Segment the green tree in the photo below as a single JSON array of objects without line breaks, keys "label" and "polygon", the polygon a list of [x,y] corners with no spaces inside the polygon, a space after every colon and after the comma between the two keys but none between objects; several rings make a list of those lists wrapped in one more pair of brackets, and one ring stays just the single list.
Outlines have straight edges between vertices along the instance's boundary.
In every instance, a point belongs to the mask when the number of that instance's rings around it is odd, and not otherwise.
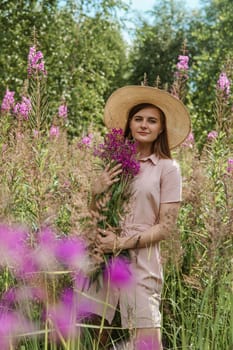
[{"label": "green tree", "polygon": [[0,97],[1,99],[7,86],[19,94],[27,77],[27,58],[29,47],[35,42],[32,33],[34,28],[37,34],[37,48],[43,52],[45,59],[45,64],[48,71],[47,86],[48,99],[50,103],[50,121],[55,118],[61,99],[66,99],[68,106],[70,123],[68,129],[71,134],[75,134],[86,128],[92,122],[102,125],[102,113],[104,101],[104,96],[108,95],[117,83],[123,73],[125,62],[125,47],[120,31],[120,25],[115,12],[117,8],[124,6],[119,2],[106,0],[86,1],[68,1],[61,7],[57,1],[17,1],[9,0],[1,3],[0,22],[1,35],[0,70]]},{"label": "green tree", "polygon": [[208,1],[203,8],[202,16],[196,21],[194,20],[191,25],[189,35],[189,41],[193,56],[192,74],[191,78],[192,84],[192,88],[193,118],[193,124],[197,138],[199,138],[202,145],[207,132],[215,128],[215,119],[214,115],[215,103],[215,87],[221,71],[228,71],[229,78],[231,78],[228,65],[228,61],[232,61],[233,55],[233,34],[231,29],[233,26],[232,0],[219,0],[217,1]]},{"label": "green tree", "polygon": [[164,1],[160,1],[154,6],[153,10],[150,14],[150,21],[146,20],[140,21],[137,27],[134,43],[130,52],[129,61],[130,68],[129,81],[134,84],[139,84],[143,79],[144,73],[146,73],[148,77],[148,83],[152,86],[159,75],[162,84],[171,84],[174,79],[174,66],[181,51],[182,45],[186,37],[188,19],[188,15],[184,7],[180,2],[176,2],[172,0],[166,0]]}]

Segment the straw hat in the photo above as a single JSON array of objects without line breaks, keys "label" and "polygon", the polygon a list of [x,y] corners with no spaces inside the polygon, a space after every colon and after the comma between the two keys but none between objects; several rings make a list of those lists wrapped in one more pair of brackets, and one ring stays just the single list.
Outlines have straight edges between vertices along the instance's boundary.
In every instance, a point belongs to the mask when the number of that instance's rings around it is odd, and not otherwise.
[{"label": "straw hat", "polygon": [[128,114],[132,107],[142,103],[149,103],[159,107],[165,113],[169,146],[171,150],[183,142],[189,134],[191,128],[191,124],[189,114],[185,106],[181,101],[165,91],[157,88],[146,86],[126,86],[116,90],[107,100],[104,111],[104,122],[107,128],[120,128],[124,129],[128,118]]}]

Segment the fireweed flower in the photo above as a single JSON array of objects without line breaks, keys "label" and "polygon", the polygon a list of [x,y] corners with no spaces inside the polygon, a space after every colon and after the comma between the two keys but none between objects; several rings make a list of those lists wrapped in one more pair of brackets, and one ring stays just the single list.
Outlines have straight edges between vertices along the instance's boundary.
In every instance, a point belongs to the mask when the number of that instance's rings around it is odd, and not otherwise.
[{"label": "fireweed flower", "polygon": [[124,175],[134,176],[138,174],[140,168],[140,164],[136,157],[137,151],[135,143],[130,140],[125,139],[123,129],[113,129],[110,133],[106,134],[104,143],[99,145],[94,151],[95,155],[108,162],[114,161],[122,165],[122,170]]},{"label": "fireweed flower", "polygon": [[59,127],[54,125],[52,125],[49,132],[50,137],[58,137],[60,133]]},{"label": "fireweed flower", "polygon": [[44,291],[40,288],[30,287],[25,285],[25,286],[20,287],[16,288],[16,287],[8,289],[2,296],[1,302],[1,306],[0,307],[5,308],[13,308],[11,307],[17,304],[15,303],[22,303],[22,301],[36,300],[40,300],[42,301],[46,299],[46,296]]},{"label": "fireweed flower", "polygon": [[193,147],[194,142],[195,142],[193,133],[191,132],[185,140],[181,145],[184,147],[190,148],[194,148]]},{"label": "fireweed flower", "polygon": [[110,260],[107,265],[105,271],[105,278],[109,279],[110,285],[119,288],[121,288],[129,286],[132,281],[132,272],[130,268],[129,262],[127,259],[119,257],[115,257]]},{"label": "fireweed flower", "polygon": [[179,55],[178,58],[178,62],[176,66],[178,71],[187,71],[189,68],[188,64],[189,60],[189,57],[186,55]]},{"label": "fireweed flower", "polygon": [[5,312],[0,312],[0,349],[3,350],[8,350],[11,348],[13,348],[12,345],[16,346],[19,339],[17,336],[20,334],[27,333],[33,330],[34,328],[31,322],[28,321],[19,313],[11,311],[3,311]]},{"label": "fireweed flower", "polygon": [[218,135],[217,131],[212,130],[214,131],[209,132],[207,136],[207,139],[211,141],[216,139]]},{"label": "fireweed flower", "polygon": [[17,293],[17,291],[15,287],[8,289],[7,291],[2,294],[1,301],[0,310],[4,308],[5,307],[10,307],[14,304],[17,299],[16,295]]},{"label": "fireweed flower", "polygon": [[227,162],[227,171],[229,174],[233,174],[233,158],[229,158]]},{"label": "fireweed flower", "polygon": [[47,315],[48,318],[52,323],[56,331],[52,335],[55,339],[59,340],[59,334],[61,334],[65,339],[77,337],[80,333],[80,329],[76,326],[76,322],[80,321],[79,310],[79,304],[76,295],[72,289],[68,289],[63,292],[60,300],[56,305],[49,308]]},{"label": "fireweed flower", "polygon": [[66,238],[59,239],[57,240],[56,245],[55,254],[59,262],[64,265],[70,269],[81,269],[84,267],[86,258],[86,249],[85,245],[84,240],[81,239],[77,237],[64,237]]},{"label": "fireweed flower", "polygon": [[25,257],[28,253],[28,248],[26,242],[27,236],[26,232],[18,228],[11,228],[5,225],[1,225],[0,228],[0,266],[9,268],[15,271],[22,265]]},{"label": "fireweed flower", "polygon": [[32,263],[33,261],[36,267],[37,265],[39,269],[43,271],[52,271],[57,270],[58,264],[56,256],[56,252],[57,238],[54,232],[49,229],[50,228],[46,228],[39,232],[38,231],[37,239],[37,243],[33,251],[32,259]]},{"label": "fireweed flower", "polygon": [[39,138],[39,131],[35,129],[33,131],[33,137],[35,138]]},{"label": "fireweed flower", "polygon": [[222,72],[219,77],[218,81],[217,82],[217,89],[220,90],[228,97],[230,93],[230,81],[227,76],[226,73]]},{"label": "fireweed flower", "polygon": [[[114,129],[110,132],[106,134],[103,143],[94,148],[94,155],[102,160],[103,167],[110,164],[113,166],[117,164],[121,164],[122,172],[119,176],[119,181],[111,185],[109,189],[109,199],[104,208],[99,210],[100,216],[102,216],[106,219],[98,222],[98,227],[103,229],[110,225],[113,229],[119,227],[125,210],[125,205],[128,200],[128,195],[131,181],[133,177],[137,175],[140,169],[140,163],[137,159],[137,148],[135,142],[124,137],[124,133],[122,129]],[[102,258],[107,266],[107,274],[112,281],[120,284],[120,280],[117,282],[117,277],[113,278],[115,271],[117,276],[117,268],[119,264],[123,264],[120,260],[112,261],[109,266],[108,263],[114,254],[107,254]],[[118,257],[123,256],[128,257],[129,255],[128,251],[121,251]],[[103,263],[99,268],[99,273],[103,273],[104,265]],[[95,279],[98,278],[99,274],[95,274]],[[126,276],[122,278],[122,284],[124,284],[124,279]],[[118,233],[117,228],[114,232]],[[99,198],[101,199],[101,194]],[[92,256],[92,251],[90,255]],[[93,281],[91,276],[91,281]]]},{"label": "fireweed flower", "polygon": [[24,96],[22,97],[22,101],[21,103],[17,103],[14,108],[14,113],[16,114],[17,118],[27,120],[29,119],[29,115],[32,109],[31,103],[30,99]]},{"label": "fireweed flower", "polygon": [[90,147],[93,139],[93,134],[87,134],[89,135],[85,136],[81,139],[81,143],[86,146],[89,147]]},{"label": "fireweed flower", "polygon": [[47,71],[45,69],[44,64],[43,55],[41,51],[36,51],[36,47],[34,46],[29,49],[28,60],[28,75],[30,76],[37,72],[41,72],[44,74],[42,75],[47,75]]},{"label": "fireweed flower", "polygon": [[58,116],[65,119],[67,118],[68,110],[67,105],[65,104],[63,104],[59,106],[58,111]]},{"label": "fireweed flower", "polygon": [[15,92],[14,91],[10,91],[7,89],[1,105],[1,111],[7,113],[8,113],[13,109],[15,101],[14,100],[14,96]]}]

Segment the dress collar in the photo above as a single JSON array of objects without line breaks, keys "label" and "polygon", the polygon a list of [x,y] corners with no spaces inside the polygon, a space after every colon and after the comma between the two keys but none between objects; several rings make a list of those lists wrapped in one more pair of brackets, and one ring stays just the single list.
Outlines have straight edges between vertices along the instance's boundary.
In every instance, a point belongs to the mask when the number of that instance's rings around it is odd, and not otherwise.
[{"label": "dress collar", "polygon": [[159,159],[155,154],[152,154],[146,157],[139,158],[140,161],[145,162],[149,160],[155,165],[157,164]]}]

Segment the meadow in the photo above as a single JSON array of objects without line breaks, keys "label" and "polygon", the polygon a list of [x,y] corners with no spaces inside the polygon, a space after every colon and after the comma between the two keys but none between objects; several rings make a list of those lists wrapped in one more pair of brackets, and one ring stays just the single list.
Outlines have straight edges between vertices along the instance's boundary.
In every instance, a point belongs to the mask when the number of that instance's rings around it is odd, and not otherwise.
[{"label": "meadow", "polygon": [[[93,326],[81,322],[84,314],[90,312],[85,305],[79,305],[77,290],[92,266],[91,258],[86,253],[83,237],[94,231],[97,219],[90,210],[91,182],[100,168],[93,151],[94,147],[102,141],[106,130],[98,131],[92,123],[82,136],[71,138],[68,133],[69,108],[63,100],[52,119],[47,117],[49,105],[46,96],[46,72],[41,55],[34,49],[30,50],[27,82],[23,88],[20,102],[15,101],[13,91],[7,90],[1,106],[0,131],[0,154],[1,158],[0,179],[0,262],[1,269],[0,282],[1,299],[0,330],[0,349],[5,350],[61,350],[100,350],[99,341],[91,339],[88,329]],[[165,278],[161,309],[163,320],[162,326],[164,349],[233,350],[233,259],[232,254],[233,232],[233,121],[230,84],[226,74],[216,84],[216,100],[213,110],[216,122],[216,130],[206,130],[205,143],[200,146],[196,144],[193,132],[172,154],[181,166],[183,181],[183,197],[177,226],[171,239],[161,244]],[[128,336],[116,325],[113,333],[122,338]],[[182,92],[179,77],[173,87],[173,92]],[[114,335],[111,348],[116,349]]]}]

